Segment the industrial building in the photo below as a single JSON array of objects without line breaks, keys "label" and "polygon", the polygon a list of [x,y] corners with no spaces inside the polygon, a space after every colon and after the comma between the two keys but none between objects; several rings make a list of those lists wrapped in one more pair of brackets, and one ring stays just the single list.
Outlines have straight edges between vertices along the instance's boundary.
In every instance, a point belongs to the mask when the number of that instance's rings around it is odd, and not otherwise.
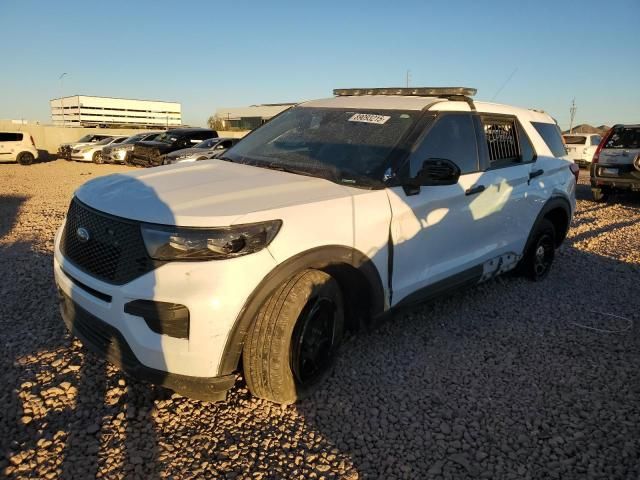
[{"label": "industrial building", "polygon": [[234,108],[221,108],[216,111],[215,118],[220,124],[220,129],[232,129],[253,130],[283,111],[297,104],[294,103],[281,103],[279,104],[271,104],[253,105],[248,107]]},{"label": "industrial building", "polygon": [[155,101],[92,96],[75,95],[50,100],[51,113],[53,124],[58,126],[73,127],[101,126],[106,127],[112,126],[149,128],[158,127],[177,127],[182,125],[181,110],[181,104],[176,102]]}]

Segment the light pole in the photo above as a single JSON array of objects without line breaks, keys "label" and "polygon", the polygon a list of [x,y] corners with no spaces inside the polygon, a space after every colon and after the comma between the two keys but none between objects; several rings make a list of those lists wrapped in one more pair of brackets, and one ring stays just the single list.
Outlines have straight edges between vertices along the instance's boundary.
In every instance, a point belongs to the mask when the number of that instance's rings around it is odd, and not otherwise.
[{"label": "light pole", "polygon": [[62,111],[62,121],[63,129],[65,126],[64,105],[63,99],[64,97],[64,92],[63,88],[64,82],[64,77],[68,74],[65,72],[59,76],[60,86],[60,90],[61,94],[60,103]]}]

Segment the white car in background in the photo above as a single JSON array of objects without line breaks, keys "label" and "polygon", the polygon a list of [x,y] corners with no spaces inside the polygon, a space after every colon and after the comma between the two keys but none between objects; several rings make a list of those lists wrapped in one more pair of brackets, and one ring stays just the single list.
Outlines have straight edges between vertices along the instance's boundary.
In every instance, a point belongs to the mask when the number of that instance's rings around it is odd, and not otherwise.
[{"label": "white car in background", "polygon": [[577,164],[582,166],[586,166],[590,165],[594,154],[602,138],[600,134],[573,133],[575,134],[564,134],[563,136],[567,152],[566,156]]},{"label": "white car in background", "polygon": [[103,148],[107,146],[114,146],[123,142],[130,137],[126,136],[115,136],[111,137],[108,137],[96,143],[83,146],[74,147],[71,151],[71,159],[73,160],[91,162],[99,164],[104,162],[102,155]]},{"label": "white car in background", "polygon": [[23,165],[30,165],[39,155],[32,136],[26,133],[20,132],[0,132],[0,161],[16,161]]}]

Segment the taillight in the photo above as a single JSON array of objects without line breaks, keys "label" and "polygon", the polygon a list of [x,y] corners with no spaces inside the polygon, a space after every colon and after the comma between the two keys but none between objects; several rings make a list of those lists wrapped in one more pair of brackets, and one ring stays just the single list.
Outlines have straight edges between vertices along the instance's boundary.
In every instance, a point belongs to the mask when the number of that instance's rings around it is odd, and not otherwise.
[{"label": "taillight", "polygon": [[613,126],[604,136],[598,146],[594,154],[592,161],[593,164],[598,163],[600,153],[606,143],[607,143],[613,132]]},{"label": "taillight", "polygon": [[30,135],[30,139],[33,147],[35,148],[36,147],[35,144],[33,137]]},{"label": "taillight", "polygon": [[579,177],[579,172],[580,170],[578,165],[574,163],[571,163],[570,165],[570,169],[574,176],[576,181],[576,183],[578,183]]}]

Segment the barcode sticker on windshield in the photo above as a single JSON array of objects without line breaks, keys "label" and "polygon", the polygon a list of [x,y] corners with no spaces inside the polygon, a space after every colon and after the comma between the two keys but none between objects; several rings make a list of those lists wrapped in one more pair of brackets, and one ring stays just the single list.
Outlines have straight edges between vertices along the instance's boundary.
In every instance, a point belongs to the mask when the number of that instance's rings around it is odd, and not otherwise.
[{"label": "barcode sticker on windshield", "polygon": [[355,122],[369,123],[376,124],[383,124],[387,122],[390,118],[390,116],[386,116],[374,114],[357,113],[348,119],[348,121]]}]

